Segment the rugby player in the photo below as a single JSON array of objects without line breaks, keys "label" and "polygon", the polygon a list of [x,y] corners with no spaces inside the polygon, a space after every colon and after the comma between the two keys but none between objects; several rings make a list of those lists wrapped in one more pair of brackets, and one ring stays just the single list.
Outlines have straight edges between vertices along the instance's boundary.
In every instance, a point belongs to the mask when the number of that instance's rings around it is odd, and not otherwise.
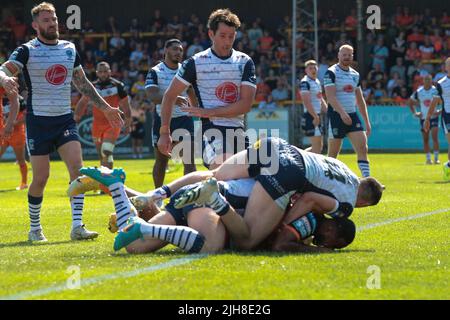
[{"label": "rugby player", "polygon": [[[92,135],[100,160],[101,165],[113,169],[113,154],[116,142],[119,137],[122,129],[117,127],[112,127],[102,111],[93,105],[87,96],[83,96],[79,101],[75,109],[74,116],[76,122],[80,121],[83,115],[85,115],[89,105],[93,115],[92,131]],[[110,65],[106,62],[98,62],[96,70],[97,79],[92,83],[97,91],[110,106],[114,108],[118,108],[123,112],[125,125],[124,126],[125,134],[130,133],[131,121],[131,109],[128,95],[125,89],[124,84],[116,79],[111,77],[111,70]]]},{"label": "rugby player", "polygon": [[[50,162],[50,154],[56,149],[68,168],[71,181],[77,178],[82,164],[81,146],[77,129],[70,106],[71,90],[71,82],[100,109],[104,112],[106,117],[113,127],[121,127],[123,123],[120,110],[110,107],[98,93],[86,77],[81,65],[79,56],[73,43],[59,39],[58,22],[54,6],[49,3],[44,2],[32,8],[32,27],[37,32],[37,37],[15,49],[8,61],[0,67],[0,84],[5,90],[7,94],[17,94],[18,90],[17,75],[23,72],[28,90],[26,126],[27,130],[27,143],[30,154],[33,175],[33,179],[28,191],[28,202],[30,221],[29,241],[35,242],[48,241],[41,230],[40,215],[44,190],[49,176]],[[72,217],[72,228],[70,236],[72,240],[92,239],[97,237],[98,233],[87,230],[83,224],[82,217],[84,202],[84,194],[70,198]]]},{"label": "rugby player", "polygon": [[[417,89],[410,97],[409,106],[413,115],[420,119],[420,123],[425,153],[426,153],[426,164],[432,164],[431,157],[431,152],[429,142],[430,131],[424,131],[424,123],[430,106],[434,96],[439,96],[436,87],[432,83],[432,75],[428,75],[424,77],[424,84]],[[438,139],[439,117],[441,110],[434,112],[430,119],[431,136],[433,141],[434,159],[434,164],[439,164],[439,143]],[[420,112],[416,112],[415,106],[417,103],[420,107]]]},{"label": "rugby player", "polygon": [[[2,97],[4,93],[4,90],[0,88],[0,112],[6,119],[6,125],[3,130],[7,133],[4,139],[2,139],[2,117],[0,114],[0,159],[10,146],[13,150],[20,170],[21,180],[20,184],[15,190],[23,190],[28,188],[28,167],[25,158],[25,146],[26,142],[25,129],[25,124],[26,104],[23,98],[19,96],[19,112],[16,111],[16,102],[9,101],[9,105],[4,106],[8,108],[2,108]],[[8,134],[11,130],[11,126],[13,126],[12,133]],[[17,119],[15,121],[11,120],[15,118]]]},{"label": "rugby player", "polygon": [[318,67],[316,60],[310,60],[305,63],[305,70],[306,74],[302,79],[300,85],[300,91],[303,103],[306,109],[306,110],[302,119],[302,128],[304,131],[306,136],[310,139],[311,147],[307,151],[318,153],[322,153],[323,143],[323,139],[322,139],[324,131],[321,122],[321,114],[326,112],[328,107],[322,95],[322,89],[320,81],[317,78]]},{"label": "rugby player", "polygon": [[192,85],[196,93],[200,108],[182,107],[181,111],[189,112],[189,115],[202,118],[203,150],[203,161],[205,166],[210,169],[216,168],[228,157],[248,147],[248,138],[244,131],[244,115],[250,111],[256,91],[255,65],[251,58],[246,54],[233,49],[236,33],[241,24],[239,18],[228,9],[219,9],[211,13],[208,22],[208,35],[212,42],[211,48],[196,54],[184,62],[163,97],[161,109],[161,125],[158,146],[159,151],[167,156],[171,154],[172,142],[170,123],[173,107],[176,103],[177,98],[187,87]]},{"label": "rugby player", "polygon": [[[367,106],[360,85],[360,76],[358,72],[351,67],[353,60],[353,48],[349,45],[344,45],[340,47],[338,55],[338,63],[330,67],[325,74],[324,79],[325,92],[330,108],[328,108],[329,128],[328,157],[337,158],[342,146],[342,139],[347,136],[350,140],[357,155],[358,165],[363,177],[370,177],[370,169],[368,155],[367,137],[371,134],[371,126],[367,110]],[[356,111],[356,104],[365,123],[365,128],[362,126],[361,121]]]},{"label": "rugby player", "polygon": [[[117,251],[125,246],[130,253],[143,253],[152,252],[164,247],[167,243],[171,243],[190,253],[216,253],[222,251],[226,246],[227,241],[225,229],[219,217],[211,207],[192,205],[182,208],[176,208],[178,197],[183,195],[187,191],[199,187],[201,183],[185,186],[175,192],[165,210],[161,212],[153,205],[154,214],[148,215],[144,220],[135,218],[137,214],[125,192],[125,187],[116,172],[102,172],[98,168],[82,168],[80,172],[102,183],[110,188],[117,213],[112,216],[115,220],[109,225],[117,225],[116,221],[124,220],[120,217],[124,212],[129,212],[129,224],[120,229],[113,248]],[[280,251],[311,252],[323,252],[321,246],[332,248],[343,248],[353,241],[355,230],[354,225],[350,220],[339,218],[335,220],[324,218],[321,214],[315,214],[311,212],[288,223],[283,223],[267,243],[258,249],[273,249]],[[243,214],[247,205],[247,201],[256,182],[253,178],[240,180],[219,182],[218,192],[232,203],[234,209]],[[314,242],[318,247],[305,246],[301,241],[310,237],[315,234],[316,238]],[[308,194],[298,196],[295,202],[293,210],[297,210],[303,206],[302,198]],[[115,231],[113,226],[110,231]],[[282,231],[285,235],[279,235]],[[320,209],[315,208],[317,213]],[[149,223],[144,222],[149,219]]]},{"label": "rugby player", "polygon": [[267,138],[259,141],[252,146],[228,159],[214,174],[217,180],[223,181],[253,177],[257,181],[253,189],[246,208],[246,212],[243,218],[235,212],[226,199],[219,194],[211,179],[204,183],[199,187],[188,190],[176,200],[175,207],[179,208],[193,203],[200,204],[207,204],[217,212],[239,249],[252,249],[267,237],[269,230],[273,230],[282,219],[290,198],[296,192],[304,194],[302,206],[291,219],[298,218],[313,210],[346,216],[350,215],[354,208],[376,205],[380,201],[384,187],[376,179],[371,177],[359,179],[344,163],[332,158],[304,151],[278,138]]},{"label": "rugby player", "polygon": [[450,57],[448,57],[445,62],[445,66],[447,75],[440,79],[436,84],[438,94],[434,96],[427,114],[424,123],[424,130],[429,132],[431,125],[431,119],[435,112],[435,109],[438,103],[442,102],[443,107],[442,112],[442,122],[447,141],[448,147],[448,160],[443,166],[443,177],[445,181],[450,181]]},{"label": "rugby player", "polygon": [[[183,47],[181,41],[177,39],[166,40],[164,61],[153,67],[149,72],[146,79],[145,87],[147,94],[151,101],[156,104],[156,108],[153,114],[153,142],[155,154],[155,163],[152,171],[155,188],[159,188],[163,185],[169,157],[165,154],[159,151],[157,143],[160,137],[161,119],[161,104],[163,96],[181,66],[181,62],[183,57]],[[170,132],[174,133],[177,129],[177,131],[173,136],[173,142],[172,147],[177,143],[182,141],[186,144],[182,151],[181,157],[184,167],[184,175],[196,171],[196,166],[194,160],[194,123],[193,118],[186,113],[180,110],[180,106],[197,106],[195,94],[191,86],[177,97],[170,124]]]}]

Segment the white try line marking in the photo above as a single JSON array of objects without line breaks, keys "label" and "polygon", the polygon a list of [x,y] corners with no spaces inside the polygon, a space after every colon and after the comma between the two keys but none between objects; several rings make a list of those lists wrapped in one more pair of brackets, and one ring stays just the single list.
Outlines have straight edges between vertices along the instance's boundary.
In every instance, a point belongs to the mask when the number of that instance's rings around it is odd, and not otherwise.
[{"label": "white try line marking", "polygon": [[442,209],[430,212],[417,214],[412,216],[403,217],[391,219],[376,223],[370,224],[356,228],[358,232],[370,229],[377,227],[386,225],[398,222],[417,219],[433,215],[450,211],[450,208],[445,208],[447,209]]},{"label": "white try line marking", "polygon": [[[80,286],[94,285],[102,282],[117,279],[121,279],[133,277],[143,274],[149,273],[174,267],[190,263],[208,256],[207,254],[197,254],[186,257],[172,260],[163,263],[148,267],[125,272],[122,272],[97,276],[81,280]],[[61,283],[61,284],[35,290],[24,291],[12,295],[0,297],[0,300],[16,300],[27,299],[64,291],[69,290],[66,283]],[[357,228],[358,232],[398,222],[417,219],[433,215],[450,211],[450,208],[424,213],[422,213],[410,216],[387,220],[380,222],[367,225]]]}]

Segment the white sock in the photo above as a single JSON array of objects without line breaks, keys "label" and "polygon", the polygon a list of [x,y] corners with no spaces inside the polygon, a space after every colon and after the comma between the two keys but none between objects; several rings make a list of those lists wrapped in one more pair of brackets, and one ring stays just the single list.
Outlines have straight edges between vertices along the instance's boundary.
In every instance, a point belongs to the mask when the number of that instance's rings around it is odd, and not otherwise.
[{"label": "white sock", "polygon": [[224,196],[218,192],[214,192],[211,199],[207,203],[207,205],[211,207],[217,214],[221,216],[225,214],[229,211],[230,207],[229,203]]},{"label": "white sock", "polygon": [[180,226],[158,225],[150,224],[143,221],[140,229],[142,234],[154,238],[170,243],[178,247],[187,252],[194,253],[200,252],[204,244],[205,240],[203,236],[198,232],[190,227]]},{"label": "white sock", "polygon": [[439,151],[434,151],[434,160],[437,161],[439,157]]},{"label": "white sock", "polygon": [[70,199],[72,215],[72,228],[75,228],[79,226],[83,225],[82,219],[82,215],[84,204],[84,194],[80,194],[75,196]]},{"label": "white sock", "polygon": [[431,161],[431,153],[427,153],[426,155],[426,159],[427,161]]},{"label": "white sock", "polygon": [[109,186],[110,193],[113,200],[116,212],[117,218],[117,226],[119,230],[123,229],[126,225],[127,220],[131,217],[135,215],[136,211],[127,197],[123,183],[118,182]]}]

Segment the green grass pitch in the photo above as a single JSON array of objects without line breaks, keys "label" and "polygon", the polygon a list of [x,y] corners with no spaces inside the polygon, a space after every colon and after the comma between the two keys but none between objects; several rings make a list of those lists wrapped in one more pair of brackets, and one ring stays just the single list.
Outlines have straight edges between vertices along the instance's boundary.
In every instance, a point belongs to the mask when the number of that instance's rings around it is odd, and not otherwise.
[{"label": "green grass pitch", "polygon": [[[88,195],[85,202],[84,221],[90,229],[100,232],[99,239],[87,242],[71,242],[69,236],[71,224],[70,205],[66,194],[68,179],[63,162],[52,162],[50,179],[45,192],[41,220],[48,243],[41,245],[31,245],[26,241],[29,225],[26,191],[12,191],[19,183],[19,169],[14,163],[0,163],[0,299],[222,299],[448,299],[450,295],[449,251],[450,247],[450,184],[442,181],[442,165],[425,166],[423,154],[375,154],[371,156],[372,174],[385,184],[387,188],[381,203],[376,207],[355,210],[352,217],[358,227],[370,227],[359,231],[354,243],[344,250],[331,254],[311,255],[273,254],[266,252],[244,253],[229,253],[208,256],[188,255],[173,247],[168,247],[154,254],[132,256],[124,252],[112,253],[113,236],[107,229],[107,217],[113,210],[113,204],[107,196]],[[127,172],[127,185],[142,191],[153,188],[151,173],[153,160],[118,160],[115,165],[124,167]],[[172,164],[166,182],[182,175],[182,166]],[[355,155],[342,155],[342,159],[357,173]],[[434,213],[423,217],[413,217],[422,213]],[[87,161],[84,165],[97,165],[95,161]],[[79,273],[81,282],[75,281]],[[408,217],[415,219],[394,220]]]}]

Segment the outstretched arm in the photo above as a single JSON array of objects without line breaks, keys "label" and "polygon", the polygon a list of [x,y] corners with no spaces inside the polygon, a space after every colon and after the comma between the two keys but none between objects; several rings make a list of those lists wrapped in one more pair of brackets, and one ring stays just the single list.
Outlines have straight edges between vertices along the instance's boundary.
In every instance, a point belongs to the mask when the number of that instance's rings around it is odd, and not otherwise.
[{"label": "outstretched arm", "polygon": [[74,71],[72,80],[74,84],[82,95],[83,95],[90,99],[95,106],[96,107],[104,112],[105,116],[108,120],[112,127],[122,127],[124,123],[123,119],[120,116],[122,112],[118,109],[112,108],[99,94],[92,84],[87,78],[82,68],[78,66]]}]

